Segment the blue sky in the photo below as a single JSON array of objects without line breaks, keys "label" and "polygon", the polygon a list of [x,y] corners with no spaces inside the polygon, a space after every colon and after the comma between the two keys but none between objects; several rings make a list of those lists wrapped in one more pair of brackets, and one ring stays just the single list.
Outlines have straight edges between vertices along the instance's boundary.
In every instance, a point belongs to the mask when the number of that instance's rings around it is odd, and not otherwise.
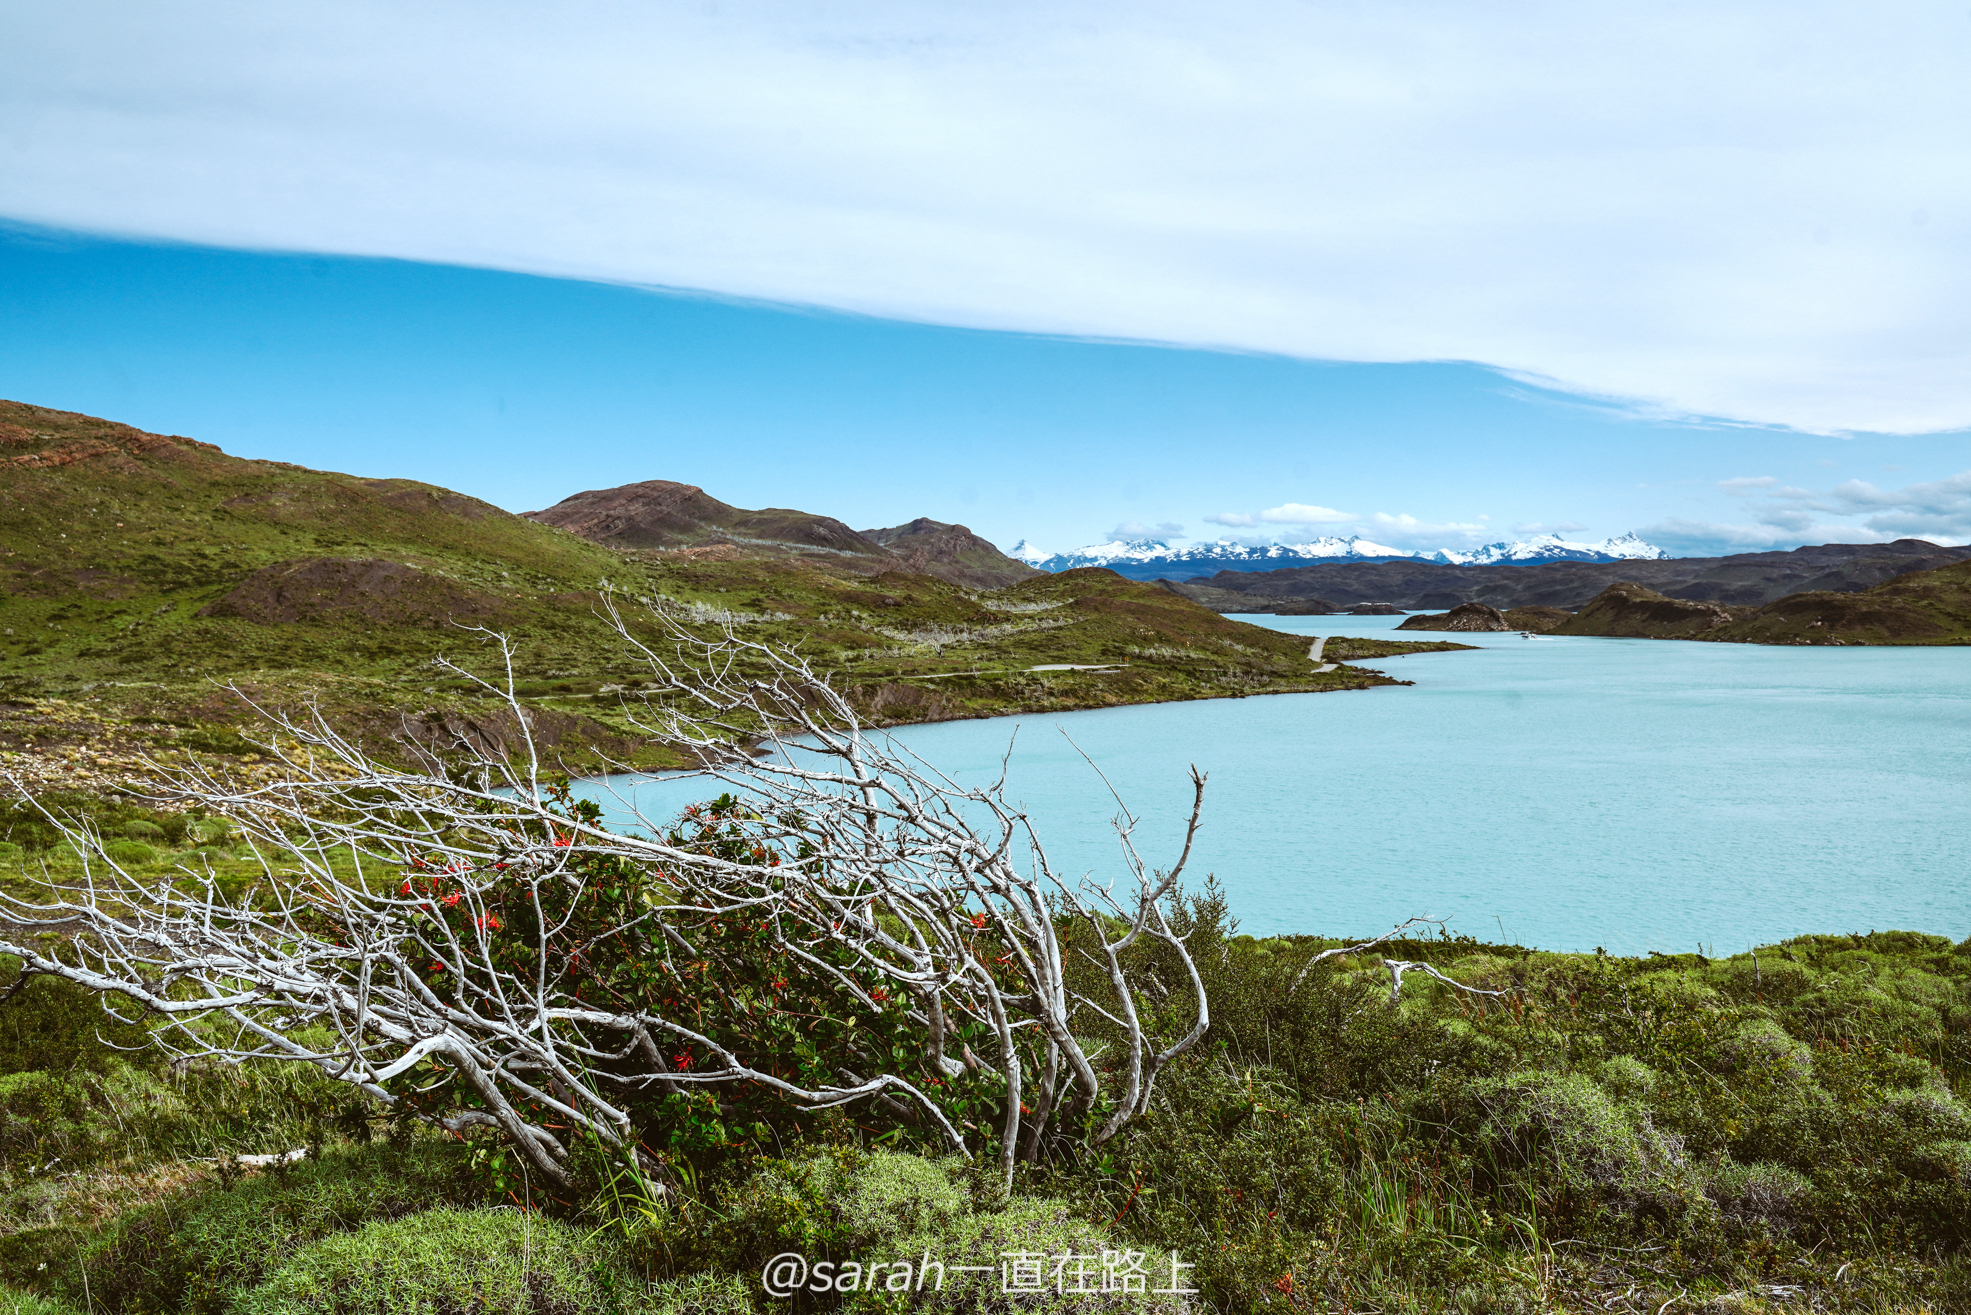
[{"label": "blue sky", "polygon": [[[1964,434],[1844,437],[1664,420],[1531,387],[1475,364],[1324,364],[1281,357],[951,328],[587,282],[390,260],[282,255],[115,241],[16,228],[0,234],[0,395],[211,440],[237,454],[447,484],[513,510],[536,509],[579,490],[656,477],[696,483],[736,506],[801,506],[868,528],[924,515],[966,523],[1005,547],[1022,537],[1052,549],[1099,541],[1120,524],[1256,538],[1358,532],[1401,546],[1456,545],[1549,530],[1598,538],[1636,528],[1682,553],[1800,541],[1786,526],[1760,523],[1797,506],[1775,490],[1819,490],[1817,526],[1876,539],[1866,520],[1923,509],[1847,506],[1829,491],[1857,479],[1885,489],[1936,482],[1964,460]],[[1294,505],[1338,514],[1297,525],[1257,514]],[[1250,530],[1209,522],[1228,513],[1258,521]]]},{"label": "blue sky", "polygon": [[1340,0],[1009,0],[988,8],[883,0],[672,6],[581,0],[550,8],[443,0],[72,2],[0,8],[1,394],[195,434],[245,453],[450,483],[515,509],[635,477],[685,478],[738,505],[797,504],[865,525],[925,514],[1062,549],[1128,525],[1291,535],[1359,532],[1401,547],[1458,547],[1546,527],[1595,538],[1635,528],[1683,553],[1908,534],[1964,542],[1971,528],[1971,10],[1926,1],[1734,0],[1640,8],[1613,0],[1353,4]]}]

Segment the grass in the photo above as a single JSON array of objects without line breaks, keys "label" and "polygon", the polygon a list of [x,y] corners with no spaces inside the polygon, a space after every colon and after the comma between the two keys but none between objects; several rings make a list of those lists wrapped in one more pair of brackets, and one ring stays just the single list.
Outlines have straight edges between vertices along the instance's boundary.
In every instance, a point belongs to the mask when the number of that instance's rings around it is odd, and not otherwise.
[{"label": "grass", "polygon": [[[1222,1311],[1546,1312],[1596,1310],[1944,1312],[1971,1309],[1971,945],[1908,932],[1807,936],[1729,956],[1559,954],[1440,936],[1327,963],[1294,987],[1302,965],[1334,938],[1240,936],[1215,887],[1183,901],[1179,922],[1203,972],[1215,1020],[1204,1045],[1161,1078],[1149,1117],[1108,1144],[1023,1168],[1013,1201],[997,1198],[982,1174],[878,1144],[851,1114],[830,1115],[773,1156],[709,1150],[643,1183],[605,1172],[550,1212],[553,1290],[603,1292],[626,1309],[833,1309],[762,1305],[749,1277],[777,1251],[884,1259],[940,1248],[968,1258],[1037,1239],[1051,1251],[1132,1248],[1193,1264],[1204,1308]],[[493,1168],[490,1147],[398,1125],[314,1072],[265,1064],[185,1070],[164,1064],[84,992],[44,980],[0,1003],[0,1298],[111,1312],[313,1309],[311,1292],[387,1308],[386,1271],[443,1296],[493,1253],[510,1269],[510,1216],[470,1215],[520,1190]],[[1470,998],[1413,973],[1392,1007],[1380,955],[1430,963],[1506,998]],[[290,1169],[239,1172],[228,1156],[300,1146],[311,1155]],[[1174,997],[1153,1016],[1172,1035],[1189,1025]],[[229,857],[222,870],[243,880],[250,865]],[[888,1309],[866,1293],[843,1307]]]},{"label": "grass", "polygon": [[[1304,640],[1222,618],[1172,593],[1097,570],[1070,572],[983,594],[929,575],[863,574],[824,555],[697,555],[607,548],[441,488],[234,458],[208,445],[18,403],[0,403],[0,567],[8,593],[0,644],[0,760],[35,789],[117,790],[141,773],[145,755],[214,755],[252,775],[258,750],[238,735],[250,712],[229,686],[268,706],[316,705],[373,747],[475,727],[510,734],[503,708],[441,663],[504,681],[496,646],[462,622],[497,630],[513,640],[516,685],[549,751],[580,771],[608,757],[645,766],[677,766],[644,745],[629,719],[648,669],[633,661],[602,615],[605,598],[618,600],[639,636],[661,643],[659,613],[702,635],[729,624],[746,638],[796,647],[848,688],[877,725],[1185,699],[1355,689],[1399,682],[1362,667],[1315,674]],[[1433,647],[1356,641],[1355,659]],[[1113,670],[1033,672],[1067,664]]]}]

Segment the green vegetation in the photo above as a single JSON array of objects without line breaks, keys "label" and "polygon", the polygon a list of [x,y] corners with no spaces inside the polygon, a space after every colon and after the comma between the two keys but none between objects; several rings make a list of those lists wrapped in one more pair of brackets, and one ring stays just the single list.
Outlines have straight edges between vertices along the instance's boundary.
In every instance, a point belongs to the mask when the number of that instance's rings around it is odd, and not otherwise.
[{"label": "green vegetation", "polygon": [[[984,1164],[947,1158],[931,1141],[844,1110],[782,1122],[764,1137],[674,1138],[658,1102],[640,1168],[587,1153],[569,1190],[527,1182],[490,1133],[440,1134],[308,1071],[256,1061],[234,1068],[171,1064],[94,995],[38,978],[0,1002],[0,1310],[133,1312],[1004,1310],[997,1286],[897,1296],[880,1289],[766,1302],[757,1278],[765,1258],[789,1250],[837,1267],[933,1256],[951,1264],[997,1264],[1000,1252],[1142,1252],[1152,1270],[1180,1258],[1209,1310],[1568,1311],[1604,1309],[1946,1311],[1971,1309],[1971,1109],[1971,945],[1910,933],[1807,937],[1727,957],[1552,954],[1452,937],[1393,943],[1375,953],[1428,964],[1499,996],[1471,996],[1410,973],[1395,1005],[1378,956],[1303,967],[1330,939],[1240,936],[1211,885],[1177,907],[1214,1011],[1206,1042],[1162,1076],[1148,1117],[1105,1145],[1022,1166],[1010,1200]],[[1178,1036],[1190,1022],[1183,995],[1153,988],[1173,968],[1149,949],[1129,965],[1160,1035]],[[1040,1310],[1109,1310],[1098,1295],[1054,1294]],[[299,1148],[299,1162],[244,1169],[231,1157]]]},{"label": "green vegetation", "polygon": [[1791,595],[1759,608],[1755,613],[1709,637],[1745,642],[1808,644],[1971,644],[1971,562],[1961,562],[1936,569],[1910,572],[1858,593],[1816,591]]},{"label": "green vegetation", "polygon": [[867,574],[869,563],[824,551],[657,550],[601,545],[444,489],[230,457],[210,445],[20,403],[0,404],[0,757],[35,789],[110,794],[142,775],[145,755],[218,757],[250,776],[261,767],[261,748],[239,733],[250,713],[227,685],[270,707],[318,703],[339,727],[374,746],[469,737],[507,743],[516,730],[507,707],[441,662],[503,682],[499,650],[475,625],[511,636],[518,691],[546,751],[580,770],[604,754],[643,765],[680,765],[652,757],[628,719],[648,676],[601,614],[612,597],[640,639],[663,640],[651,608],[700,635],[730,624],[746,639],[791,644],[848,688],[876,724],[1281,692],[1353,689],[1393,682],[1371,670],[1313,671],[1304,640],[1222,618],[1170,592],[1091,569],[982,592],[929,574]]}]

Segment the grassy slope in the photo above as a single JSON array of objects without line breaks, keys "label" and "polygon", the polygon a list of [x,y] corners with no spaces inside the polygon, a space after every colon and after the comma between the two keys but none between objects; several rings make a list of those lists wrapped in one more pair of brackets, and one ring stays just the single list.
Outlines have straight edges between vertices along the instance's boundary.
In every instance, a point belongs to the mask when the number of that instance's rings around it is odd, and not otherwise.
[{"label": "grassy slope", "polygon": [[1792,595],[1760,608],[1755,615],[1704,637],[1722,640],[1768,643],[1866,645],[1958,645],[1971,643],[1971,561],[1932,570],[1912,572],[1859,593],[1810,592]]},{"label": "grassy slope", "polygon": [[[620,696],[642,673],[597,614],[604,585],[704,618],[729,613],[748,637],[795,645],[856,689],[875,720],[888,723],[1189,698],[1364,687],[1392,681],[1356,667],[1315,675],[1302,639],[1227,620],[1169,592],[1094,570],[1040,578],[985,596],[925,575],[860,575],[809,559],[655,553],[606,548],[441,488],[234,458],[209,445],[19,403],[0,404],[0,746],[32,785],[109,789],[145,751],[246,749],[226,728],[244,715],[225,683],[276,704],[316,697],[333,716],[379,741],[407,725],[498,721],[470,686],[433,668],[440,655],[493,675],[497,668],[486,640],[451,623],[463,615],[513,637],[520,691],[560,750],[581,766],[588,745],[635,757]],[[239,591],[270,597],[256,570],[319,558],[383,562],[407,582],[400,593],[310,620],[272,622],[200,613]],[[1026,672],[1044,664],[1119,664],[1115,672]]]}]

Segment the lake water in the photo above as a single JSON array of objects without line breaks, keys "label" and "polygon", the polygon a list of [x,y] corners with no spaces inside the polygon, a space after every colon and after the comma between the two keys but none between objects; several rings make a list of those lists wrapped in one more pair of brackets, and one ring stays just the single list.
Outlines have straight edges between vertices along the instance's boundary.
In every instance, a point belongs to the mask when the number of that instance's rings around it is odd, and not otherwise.
[{"label": "lake water", "polygon": [[[1454,931],[1565,950],[1733,952],[1800,933],[1914,929],[1961,938],[1971,933],[1971,654],[1965,648],[1801,648],[1614,639],[1455,635],[1480,649],[1371,662],[1414,687],[1183,703],[907,728],[898,738],[961,781],[988,778],[1018,725],[1008,792],[1034,816],[1056,865],[1108,880],[1122,875],[1106,820],[1115,812],[1108,791],[1060,732],[1096,761],[1141,818],[1138,845],[1152,862],[1174,859],[1188,796],[1187,762],[1210,773],[1205,819],[1191,871],[1218,873],[1245,931],[1368,935],[1416,912],[1449,919]],[[1402,618],[1239,618],[1306,635],[1385,633]],[[638,783],[637,806],[653,816],[708,793],[701,779]]]}]

